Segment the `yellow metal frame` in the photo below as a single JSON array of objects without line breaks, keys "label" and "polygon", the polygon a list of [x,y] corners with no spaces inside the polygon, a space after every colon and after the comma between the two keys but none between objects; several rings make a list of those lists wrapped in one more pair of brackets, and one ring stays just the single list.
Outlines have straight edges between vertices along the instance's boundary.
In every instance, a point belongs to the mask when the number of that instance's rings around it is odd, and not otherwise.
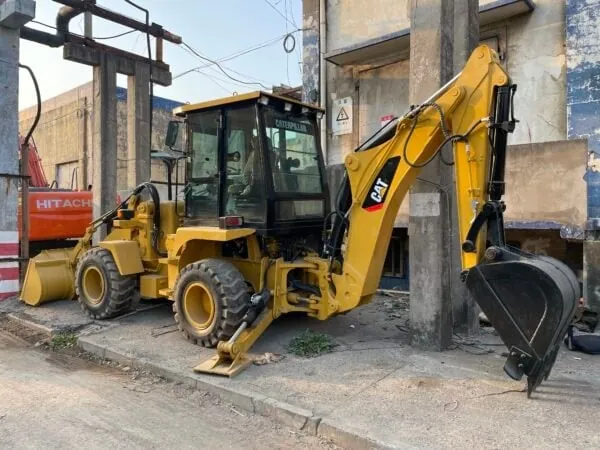
[{"label": "yellow metal frame", "polygon": [[91,304],[96,305],[100,304],[103,298],[105,291],[105,285],[106,281],[101,271],[95,266],[87,266],[82,274],[83,280],[82,286],[84,294]]},{"label": "yellow metal frame", "polygon": [[[444,140],[440,114],[436,108],[427,105],[415,119],[410,114],[400,119],[394,136],[389,140],[368,150],[349,154],[344,161],[353,199],[348,214],[349,223],[344,242],[343,269],[339,274],[332,271],[328,260],[317,257],[306,257],[303,261],[287,263],[280,259],[269,271],[268,284],[271,295],[271,302],[251,327],[243,330],[234,340],[219,343],[216,356],[196,367],[194,371],[233,376],[250,362],[246,353],[271,322],[281,314],[293,311],[304,311],[310,316],[323,320],[370,302],[378,287],[389,242],[399,207],[421,170],[416,166],[432,158]],[[447,127],[452,135],[462,135],[474,127],[466,140],[454,143],[454,151],[460,236],[461,242],[465,239],[471,222],[485,204],[491,154],[486,123],[492,111],[495,87],[508,85],[510,79],[500,64],[497,54],[485,44],[473,52],[461,74],[434,99],[441,110]],[[386,163],[394,157],[401,159],[390,185],[385,187],[387,191],[382,207],[376,211],[361,208]],[[300,271],[320,288],[321,296],[310,294],[302,295],[288,292],[287,275],[292,270]],[[485,233],[480,233],[475,244],[475,253],[462,253],[462,268],[467,269],[477,264],[483,256]],[[410,136],[405,152],[411,164],[404,157],[404,146]]]},{"label": "yellow metal frame", "polygon": [[140,248],[137,241],[119,240],[110,240],[108,241],[101,241],[98,246],[111,252],[120,274],[124,276],[137,274],[145,272],[140,255]]},{"label": "yellow metal frame", "polygon": [[246,93],[233,96],[225,97],[198,103],[179,106],[173,110],[173,114],[179,116],[184,116],[192,112],[238,103],[250,100],[257,100],[262,96],[269,98],[273,98],[290,103],[306,107],[315,111],[324,112],[324,109],[316,105],[309,104],[275,94],[262,91],[255,91]]},{"label": "yellow metal frame", "polygon": [[[339,312],[350,310],[362,303],[367,302],[376,291],[381,275],[387,249],[399,207],[421,170],[409,164],[404,158],[404,146],[409,136],[413,120],[410,116],[399,121],[395,136],[389,141],[368,150],[350,154],[346,157],[345,164],[353,197],[349,213],[349,225],[345,242],[343,273],[332,275],[332,283],[337,291],[335,295],[327,289],[323,304],[333,303],[339,305]],[[481,119],[480,125],[475,127],[465,141],[459,141],[454,144],[454,150],[460,242],[465,239],[472,221],[485,203],[487,194],[486,187],[491,155],[486,122],[492,111],[495,87],[509,85],[509,78],[500,64],[496,53],[483,44],[473,52],[463,71],[452,84],[442,91],[435,101],[443,112],[449,132],[454,135],[463,135]],[[433,156],[444,139],[440,122],[440,113],[433,107],[426,107],[418,117],[417,122],[407,147],[407,156],[413,164],[423,163]],[[381,209],[371,212],[361,207],[384,165],[393,157],[399,157],[400,161],[385,200]],[[467,269],[477,264],[482,257],[485,247],[485,234],[480,232],[474,253],[462,252],[462,268]]]},{"label": "yellow metal frame", "polygon": [[[441,119],[452,135],[463,135],[471,129],[467,139],[453,143],[455,165],[460,241],[465,240],[471,223],[486,202],[491,153],[486,122],[492,111],[495,87],[508,85],[510,81],[495,52],[483,44],[473,52],[462,72],[433,99],[443,115],[435,107],[423,106],[401,118],[392,139],[370,149],[349,154],[344,161],[353,200],[347,214],[349,224],[344,239],[343,268],[332,268],[328,260],[315,256],[306,257],[302,260],[287,262],[281,258],[274,261],[262,253],[253,229],[245,228],[225,230],[211,227],[182,227],[173,202],[161,204],[161,236],[159,246],[168,252],[166,257],[158,256],[150,243],[154,206],[147,202],[130,201],[129,208],[135,211],[134,219],[116,220],[113,232],[99,245],[110,250],[122,275],[144,273],[144,294],[171,298],[176,278],[185,265],[207,257],[222,257],[221,243],[237,239],[247,239],[249,259],[230,259],[259,293],[268,290],[271,298],[254,323],[242,325],[229,341],[219,343],[215,357],[198,366],[193,370],[233,376],[249,364],[250,358],[246,353],[274,319],[285,313],[299,311],[321,320],[370,302],[378,286],[389,242],[399,207],[421,170],[407,162],[404,153],[405,144],[409,161],[419,164],[432,158],[444,140]],[[32,304],[72,292],[73,270],[80,254],[90,248],[93,225],[72,251],[53,254],[59,257],[41,256],[34,260],[27,293]],[[368,210],[362,207],[384,167],[393,158],[400,159],[390,183],[380,187],[379,192],[385,199],[378,210]],[[176,112],[181,115],[196,110],[271,95],[259,92],[232,98],[181,107]],[[481,260],[485,245],[485,233],[479,233],[473,253],[462,253],[462,268],[469,269]],[[308,292],[289,292],[288,277],[293,272],[307,284],[319,287],[320,295]],[[59,269],[62,283],[43,283],[50,271]]]}]

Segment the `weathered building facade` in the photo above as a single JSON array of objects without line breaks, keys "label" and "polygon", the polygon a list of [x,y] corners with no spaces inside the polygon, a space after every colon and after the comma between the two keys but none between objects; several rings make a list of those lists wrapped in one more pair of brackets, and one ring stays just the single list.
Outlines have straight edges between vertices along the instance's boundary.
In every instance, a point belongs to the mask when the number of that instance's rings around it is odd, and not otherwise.
[{"label": "weathered building facade", "polygon": [[[596,285],[600,287],[600,249],[595,232],[600,214],[600,166],[596,163],[600,150],[599,78],[600,68],[600,15],[600,0],[479,0],[480,40],[497,50],[506,69],[518,87],[515,102],[517,129],[510,137],[506,179],[507,232],[510,243],[527,251],[554,256],[568,263],[578,274],[584,285],[584,295],[589,302],[600,306],[600,300],[595,298]],[[322,138],[326,160],[329,167],[331,189],[334,193],[342,175],[344,157],[392,117],[402,115],[409,107],[410,32],[411,0],[304,0],[304,52],[303,81],[305,101],[321,103],[327,110]],[[408,272],[409,202],[407,197],[400,210],[384,271],[383,287],[408,288],[410,276]]]},{"label": "weathered building facade", "polygon": [[[86,189],[94,183],[93,174],[93,152],[102,150],[94,148],[92,135],[93,113],[93,83],[89,82],[43,102],[40,121],[33,136],[41,158],[44,171],[49,182],[55,181],[58,188],[73,189]],[[117,173],[117,192],[123,196],[133,186],[128,186],[127,168],[128,162],[127,89],[117,87],[117,144],[118,150]],[[182,103],[154,96],[153,105],[152,149],[162,150],[168,122],[173,119],[172,110]],[[19,129],[22,134],[28,130],[35,116],[36,107],[30,107],[19,112]],[[166,172],[164,164],[160,161],[153,159],[151,167],[151,180],[161,183],[166,182]],[[165,184],[159,188],[166,195]],[[183,177],[183,163],[180,168],[180,176]]]}]

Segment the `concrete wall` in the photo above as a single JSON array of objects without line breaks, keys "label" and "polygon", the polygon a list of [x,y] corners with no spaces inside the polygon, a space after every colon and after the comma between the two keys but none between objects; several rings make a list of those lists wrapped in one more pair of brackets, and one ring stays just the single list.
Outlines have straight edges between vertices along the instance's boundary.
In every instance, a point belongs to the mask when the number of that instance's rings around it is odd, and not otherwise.
[{"label": "concrete wall", "polygon": [[[93,173],[92,158],[93,152],[101,150],[93,148],[92,141],[92,83],[87,83],[42,103],[42,115],[34,136],[46,176],[50,183],[57,177],[58,165],[78,161],[78,188],[85,189],[88,184],[93,184],[92,173]],[[127,191],[127,91],[123,88],[118,88],[117,120],[118,140],[118,158],[117,189],[123,194]],[[154,98],[152,149],[162,150],[168,122],[173,118],[172,109],[179,104],[166,99]],[[32,122],[35,112],[35,106],[21,111],[19,117],[20,133],[25,134]],[[151,175],[153,180],[166,182],[166,170],[161,162],[153,161]],[[180,170],[180,180],[183,180],[184,170],[182,163]],[[83,170],[87,170],[87,180],[82,176]]]},{"label": "concrete wall", "polygon": [[561,230],[563,237],[582,240],[587,218],[586,184],[584,178],[587,160],[587,140],[571,140],[510,146],[507,156],[507,168],[505,176],[506,186],[506,194],[504,198],[507,206],[504,219],[514,227],[553,227]]},{"label": "concrete wall", "polygon": [[600,55],[600,0],[568,0],[566,12],[567,20],[567,28],[566,32],[568,61],[567,88],[568,99],[567,104],[569,138],[583,137],[588,139],[589,145],[589,170],[586,176],[588,184],[588,213],[594,229],[600,229],[600,77],[599,73]]},{"label": "concrete wall", "polygon": [[[67,163],[80,160],[80,154],[84,151],[80,138],[80,134],[85,122],[87,113],[83,105],[83,97],[80,101],[76,98],[71,101],[62,102],[56,107],[54,102],[50,102],[49,107],[44,103],[40,121],[33,136],[42,160],[42,166],[49,183],[57,177],[56,166],[63,163]],[[31,125],[32,120],[28,110],[20,115],[19,128],[21,135],[25,134]],[[81,174],[78,179],[82,179]]]},{"label": "concrete wall", "polygon": [[328,51],[359,43],[363,41],[406,28],[410,27],[410,0],[373,0],[366,2],[359,0],[327,0]]},{"label": "concrete wall", "polygon": [[599,124],[600,110],[600,77],[598,68],[600,64],[600,0],[567,0],[566,14],[567,64],[567,98],[568,130],[569,138],[585,137],[589,143],[589,153],[588,170],[586,174],[588,206],[588,232],[583,245],[584,261],[584,297],[589,307],[600,313],[600,155],[600,128]]},{"label": "concrete wall", "polygon": [[515,103],[516,116],[520,121],[515,132],[510,138],[509,144],[521,144],[534,142],[552,142],[566,139],[566,67],[565,44],[565,0],[535,0],[536,7],[533,12],[502,23],[490,25],[482,29],[482,37],[497,34],[500,39],[500,48],[506,51],[505,65],[509,74],[518,87]]},{"label": "concrete wall", "polygon": [[566,240],[561,238],[559,230],[530,230],[508,229],[506,235],[508,245],[519,248],[524,251],[542,256],[548,256],[559,259],[567,264],[575,273],[580,281],[583,276],[583,243],[579,241]]},{"label": "concrete wall", "polygon": [[[488,25],[481,29],[481,38],[491,45],[498,45],[505,58],[504,65],[518,87],[515,106],[516,113],[520,121],[515,132],[510,138],[510,144],[520,144],[566,140],[566,68],[565,45],[565,2],[554,0],[535,0],[536,9],[531,13]],[[345,155],[354,149],[366,133],[365,122],[374,124],[378,121],[380,104],[389,104],[388,113],[402,114],[408,105],[408,76],[400,67],[408,65],[408,52],[390,61],[368,62],[362,66],[342,67],[327,63],[328,85],[328,111],[335,99],[350,96],[354,97],[357,128],[364,132],[341,136],[328,136],[328,163],[341,164]],[[363,0],[329,0],[327,14],[327,30],[328,52],[409,27],[410,0],[384,0],[372,1],[367,9]],[[400,60],[406,60],[398,68],[378,71],[372,68],[396,63]],[[362,91],[378,83],[378,91],[367,97],[362,96]],[[494,0],[481,0],[481,6]],[[331,128],[331,117],[327,124]]]},{"label": "concrete wall", "polygon": [[[481,27],[481,40],[496,47],[503,57],[503,62],[513,80],[518,86],[515,102],[516,117],[520,120],[515,131],[510,137],[511,151],[519,151],[523,144],[564,141],[567,137],[566,125],[565,1],[549,0],[536,0],[534,12]],[[349,96],[353,98],[354,125],[352,134],[333,136],[331,132],[333,118],[328,115],[327,164],[342,165],[345,155],[353,150],[378,128],[381,116],[389,114],[401,115],[408,107],[408,52],[401,53],[387,60],[367,61],[361,65],[341,67],[327,62],[327,79],[328,83],[327,110],[331,112],[334,100]],[[329,52],[410,27],[410,0],[380,0],[370,2],[367,9],[363,0],[328,0],[327,5],[327,52]],[[398,216],[397,225],[405,225],[408,221],[408,199],[405,199]],[[495,0],[481,0],[480,5],[491,3]],[[532,207],[536,202],[526,202],[524,207]],[[532,208],[531,215],[541,220]]]},{"label": "concrete wall", "polygon": [[[515,113],[519,122],[514,134],[510,135],[506,177],[507,187],[506,201],[509,238],[525,249],[550,254],[566,261],[581,275],[582,243],[589,211],[599,202],[594,182],[600,187],[600,170],[595,170],[595,154],[590,155],[586,174],[587,138],[592,152],[596,152],[598,132],[597,72],[600,50],[600,0],[534,0],[535,8],[533,12],[483,25],[480,30],[480,40],[499,50],[504,66],[518,87],[515,99]],[[404,46],[379,59],[365,60],[354,65],[340,66],[326,62],[327,83],[326,108],[326,158],[331,187],[334,193],[343,175],[343,158],[376,130],[383,115],[404,113],[408,105],[409,50]],[[327,46],[321,52],[338,54],[343,49],[359,47],[361,43],[410,28],[410,9],[412,0],[327,0]],[[332,135],[334,100],[345,97],[353,98],[353,133],[340,136]],[[313,0],[304,0],[304,24],[314,27],[318,20],[318,8]],[[308,67],[314,58],[304,62],[305,85],[314,89],[318,80],[317,72]],[[395,225],[404,228],[408,222],[408,199],[404,200]],[[306,43],[312,52],[317,42],[312,30]],[[480,0],[479,5],[502,4],[500,0]],[[569,66],[567,70],[567,49],[569,53]]]}]

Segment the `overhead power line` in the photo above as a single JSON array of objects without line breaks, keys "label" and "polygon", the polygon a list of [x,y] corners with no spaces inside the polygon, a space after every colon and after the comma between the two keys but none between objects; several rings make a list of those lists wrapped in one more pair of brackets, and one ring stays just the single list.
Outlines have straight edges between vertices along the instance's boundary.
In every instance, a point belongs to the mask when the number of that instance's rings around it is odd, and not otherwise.
[{"label": "overhead power line", "polygon": [[208,74],[198,71],[197,72],[197,73],[206,77],[209,79],[220,88],[229,94],[230,94],[233,92],[229,89],[228,89],[221,84],[217,81],[216,81],[215,77],[209,76]]},{"label": "overhead power line", "polygon": [[293,11],[293,7],[292,0],[290,0],[290,11],[291,19],[295,27],[299,28],[299,26],[297,24]]},{"label": "overhead power line", "polygon": [[[235,70],[230,67],[223,64],[221,64],[224,68],[230,72],[234,72],[233,73],[246,78],[250,80],[261,82],[266,84],[270,84],[270,82],[264,79],[261,79]],[[206,67],[206,69],[212,70],[216,71],[218,69],[216,69],[211,65]],[[202,69],[197,69],[200,70]]]},{"label": "overhead power line", "polygon": [[[293,38],[293,34],[304,30],[298,29],[286,34],[284,34],[239,51],[224,57],[217,59],[216,61],[221,64],[224,62],[230,61],[234,59],[255,51],[268,47],[284,39],[284,48],[290,37]],[[192,72],[210,67],[215,63],[209,63],[189,69],[174,76],[172,80],[179,78]],[[237,72],[230,68],[226,68],[230,71],[249,78],[253,78],[251,76]]]},{"label": "overhead power line", "polygon": [[[287,0],[284,0],[285,19],[286,21],[285,25],[286,35],[288,32],[288,23],[290,22],[288,19]],[[289,52],[286,51],[286,71],[288,83],[291,87],[290,75],[289,77]],[[285,40],[284,43],[284,50],[286,49],[285,44]],[[287,41],[287,36],[286,39]]]},{"label": "overhead power line", "polygon": [[[99,40],[103,40],[114,39],[120,37],[137,32],[137,30],[129,30],[122,33],[110,36],[94,36],[90,39]],[[35,20],[31,20],[31,23],[34,23],[54,30],[58,29],[54,26]],[[84,38],[85,36],[77,33],[69,32],[69,34],[71,34]]]},{"label": "overhead power line", "polygon": [[298,28],[297,25],[296,25],[289,20],[285,15],[268,0],[264,0],[273,10],[277,12],[277,14],[281,16],[286,22],[295,27]]},{"label": "overhead power line", "polygon": [[[172,77],[173,80],[189,74],[194,72],[204,74],[203,70],[210,69],[220,72],[218,69],[214,68],[214,64],[206,62],[202,65],[191,68],[180,73]],[[267,84],[270,84],[270,82],[263,79],[257,78],[247,74],[235,70],[230,67],[225,65],[219,60],[218,61],[222,67],[228,71],[248,79]],[[182,47],[185,52],[195,57],[197,56],[186,48]]]},{"label": "overhead power line", "polygon": [[182,45],[193,53],[197,57],[201,59],[209,62],[217,66],[222,73],[228,78],[239,83],[247,85],[258,85],[266,89],[270,89],[269,87],[259,82],[249,82],[242,80],[236,78],[230,75],[219,63],[219,62],[211,59],[202,55],[197,51],[190,46],[186,42],[182,42]]},{"label": "overhead power line", "polygon": [[233,85],[231,86],[244,87],[248,87],[244,84],[243,84],[224,78],[221,74],[215,67],[212,66],[208,68],[208,69],[218,73],[219,77],[212,72],[207,72],[198,70],[194,72],[204,75],[208,76],[224,83],[227,83]]}]

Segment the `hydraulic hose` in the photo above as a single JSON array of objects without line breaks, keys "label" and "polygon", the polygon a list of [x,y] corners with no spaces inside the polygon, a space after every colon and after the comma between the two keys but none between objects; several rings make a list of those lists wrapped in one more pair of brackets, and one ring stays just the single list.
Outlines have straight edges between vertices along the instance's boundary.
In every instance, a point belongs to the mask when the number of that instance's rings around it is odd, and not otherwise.
[{"label": "hydraulic hose", "polygon": [[118,210],[126,206],[129,200],[134,196],[146,190],[150,196],[155,207],[153,218],[152,243],[153,250],[160,256],[163,257],[167,256],[167,252],[160,250],[158,241],[160,236],[160,225],[161,221],[160,210],[160,196],[155,186],[149,182],[143,182],[136,187],[118,206],[97,219],[93,221],[91,225],[94,225],[101,222],[106,224],[113,220],[116,215]]}]

